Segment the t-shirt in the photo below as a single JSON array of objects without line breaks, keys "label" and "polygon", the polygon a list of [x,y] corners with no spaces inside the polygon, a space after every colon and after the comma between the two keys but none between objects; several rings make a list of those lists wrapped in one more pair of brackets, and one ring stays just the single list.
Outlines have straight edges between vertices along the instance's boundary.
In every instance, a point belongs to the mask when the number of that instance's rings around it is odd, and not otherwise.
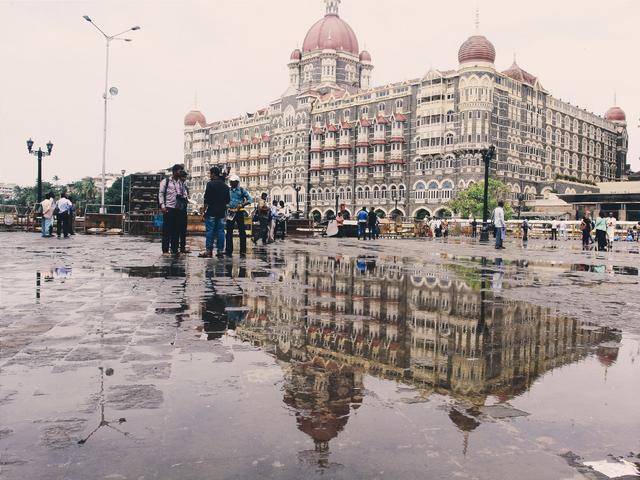
[{"label": "t-shirt", "polygon": [[55,206],[55,201],[50,199],[46,199],[41,202],[41,204],[44,218],[52,218]]},{"label": "t-shirt", "polygon": [[57,206],[59,210],[59,213],[65,213],[71,210],[71,205],[72,205],[71,201],[66,198],[62,197],[57,203]]},{"label": "t-shirt", "polygon": [[361,222],[367,222],[368,216],[368,212],[364,211],[366,210],[361,210],[358,214],[358,221]]}]

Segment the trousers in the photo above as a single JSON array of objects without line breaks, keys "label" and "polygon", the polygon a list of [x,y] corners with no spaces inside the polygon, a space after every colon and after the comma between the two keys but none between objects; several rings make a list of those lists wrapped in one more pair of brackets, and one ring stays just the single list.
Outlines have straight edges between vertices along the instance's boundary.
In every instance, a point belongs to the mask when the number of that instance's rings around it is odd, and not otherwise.
[{"label": "trousers", "polygon": [[220,253],[224,252],[225,240],[224,218],[217,218],[208,216],[205,221],[206,231],[206,250],[210,252],[213,251],[214,241],[215,239],[217,252]]},{"label": "trousers", "polygon": [[176,254],[179,253],[179,242],[181,222],[181,210],[173,208],[169,208],[163,216],[162,241],[162,253],[168,253],[170,249],[172,253]]},{"label": "trousers", "polygon": [[246,236],[244,211],[237,211],[232,220],[226,219],[226,244],[225,249],[227,254],[231,255],[233,252],[233,235],[234,229],[237,227],[240,241],[240,253],[246,253]]}]

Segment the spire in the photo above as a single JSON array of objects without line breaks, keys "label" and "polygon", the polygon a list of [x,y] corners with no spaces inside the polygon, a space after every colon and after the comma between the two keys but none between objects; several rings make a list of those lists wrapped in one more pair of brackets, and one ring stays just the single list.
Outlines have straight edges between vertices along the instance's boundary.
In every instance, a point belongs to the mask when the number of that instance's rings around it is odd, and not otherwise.
[{"label": "spire", "polygon": [[476,6],[475,21],[475,30],[476,34],[479,34],[480,30],[480,20],[479,5],[477,2]]},{"label": "spire", "polygon": [[198,104],[198,99],[197,88],[194,92],[194,110],[197,110]]},{"label": "spire", "polygon": [[338,16],[339,14],[339,5],[341,1],[342,0],[325,0],[326,8],[326,15],[334,15]]},{"label": "spire", "polygon": [[613,105],[613,106],[617,106],[617,94],[618,93],[614,92]]}]

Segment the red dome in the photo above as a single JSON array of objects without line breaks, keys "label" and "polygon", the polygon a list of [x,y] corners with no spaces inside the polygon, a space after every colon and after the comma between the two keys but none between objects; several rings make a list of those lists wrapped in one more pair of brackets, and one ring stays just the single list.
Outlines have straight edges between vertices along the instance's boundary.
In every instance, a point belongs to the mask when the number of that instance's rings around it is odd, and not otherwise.
[{"label": "red dome", "polygon": [[202,126],[206,126],[206,120],[204,115],[198,110],[192,110],[185,116],[184,121],[184,126],[195,126],[197,122]]},{"label": "red dome", "polygon": [[308,32],[304,41],[302,51],[307,52],[318,50],[330,49],[347,52],[358,55],[359,49],[358,41],[355,34],[349,25],[336,14],[327,14],[326,16],[314,24]]},{"label": "red dome", "polygon": [[290,60],[296,61],[298,61],[301,59],[302,55],[300,49],[296,49],[291,53]]},{"label": "red dome", "polygon": [[371,56],[369,52],[365,50],[364,50],[360,53],[360,57],[359,58],[362,63],[364,61],[371,62]]},{"label": "red dome", "polygon": [[458,59],[461,64],[466,62],[477,61],[482,61],[494,63],[496,54],[494,46],[486,37],[479,35],[475,35],[468,38],[461,46],[458,53]]},{"label": "red dome", "polygon": [[626,115],[624,111],[619,107],[617,106],[613,106],[606,111],[605,115],[605,119],[609,120],[610,121],[626,121]]}]

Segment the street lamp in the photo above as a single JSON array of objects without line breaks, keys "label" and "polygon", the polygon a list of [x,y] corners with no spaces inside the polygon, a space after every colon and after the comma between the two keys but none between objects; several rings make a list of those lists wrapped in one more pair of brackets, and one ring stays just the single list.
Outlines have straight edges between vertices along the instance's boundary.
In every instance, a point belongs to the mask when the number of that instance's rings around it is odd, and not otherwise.
[{"label": "street lamp", "polygon": [[125,173],[126,173],[125,169],[122,169],[121,172],[122,175],[121,180],[121,213],[124,213],[124,183]]},{"label": "street lamp", "polygon": [[294,187],[293,187],[296,193],[296,211],[295,218],[298,219],[300,218],[299,203],[299,191],[301,190],[301,186],[297,185],[297,183],[294,183]]},{"label": "street lamp", "polygon": [[518,201],[518,219],[520,219],[522,206],[523,202],[524,202],[525,196],[523,193],[518,193],[517,197]]},{"label": "street lamp", "polygon": [[491,144],[487,149],[483,149],[481,152],[484,163],[484,182],[483,205],[483,223],[480,238],[481,242],[489,242],[488,217],[488,199],[489,177],[489,172],[491,160],[495,157],[495,146]]},{"label": "street lamp", "polygon": [[42,156],[50,156],[53,148],[52,142],[50,140],[46,145],[46,153],[40,146],[37,150],[33,150],[34,141],[30,137],[26,142],[29,154],[37,156],[38,160],[38,166],[37,189],[37,200],[39,204],[42,200]]},{"label": "street lamp", "polygon": [[101,183],[101,204],[100,213],[106,213],[105,207],[106,171],[106,152],[107,130],[107,103],[109,96],[113,97],[117,95],[118,91],[115,87],[108,89],[109,61],[109,49],[111,40],[120,40],[126,42],[132,42],[131,38],[121,38],[122,35],[131,31],[139,30],[141,26],[134,26],[115,35],[108,35],[99,27],[95,24],[89,16],[85,15],[82,17],[94,26],[102,35],[106,41],[106,56],[105,83],[103,96],[104,102],[104,113],[103,136],[103,146]]}]

